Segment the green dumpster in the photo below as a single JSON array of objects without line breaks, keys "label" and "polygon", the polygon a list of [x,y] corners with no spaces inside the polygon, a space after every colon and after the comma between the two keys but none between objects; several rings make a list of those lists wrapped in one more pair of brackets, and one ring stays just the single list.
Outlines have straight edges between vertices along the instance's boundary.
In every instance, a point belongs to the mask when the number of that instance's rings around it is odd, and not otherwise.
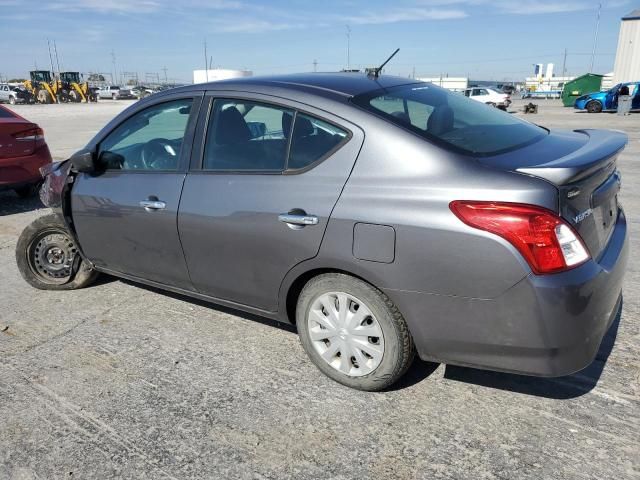
[{"label": "green dumpster", "polygon": [[569,107],[574,106],[575,100],[579,97],[586,94],[600,91],[603,77],[602,75],[594,74],[589,73],[576,78],[570,81],[565,83],[561,97],[564,106]]}]

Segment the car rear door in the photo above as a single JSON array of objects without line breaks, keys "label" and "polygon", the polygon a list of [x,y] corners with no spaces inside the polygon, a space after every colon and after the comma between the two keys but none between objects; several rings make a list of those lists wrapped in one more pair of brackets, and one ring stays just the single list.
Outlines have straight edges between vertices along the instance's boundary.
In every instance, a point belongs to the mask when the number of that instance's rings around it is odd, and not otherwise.
[{"label": "car rear door", "polygon": [[164,97],[152,105],[139,108],[104,137],[98,145],[98,161],[104,171],[77,175],[71,194],[73,222],[84,254],[101,269],[190,290],[192,289],[177,230],[177,212],[190,153],[198,110],[202,97],[192,94]]},{"label": "car rear door", "polygon": [[287,272],[297,264],[317,255],[330,215],[354,164],[364,138],[363,132],[357,127],[328,113],[305,106],[305,113],[295,104],[256,94],[240,96],[236,93],[227,96],[209,97],[210,106],[202,108],[198,131],[207,132],[205,141],[197,152],[194,147],[193,167],[186,178],[178,218],[180,235],[192,281],[200,293],[267,311],[277,311],[277,298],[281,283]]}]

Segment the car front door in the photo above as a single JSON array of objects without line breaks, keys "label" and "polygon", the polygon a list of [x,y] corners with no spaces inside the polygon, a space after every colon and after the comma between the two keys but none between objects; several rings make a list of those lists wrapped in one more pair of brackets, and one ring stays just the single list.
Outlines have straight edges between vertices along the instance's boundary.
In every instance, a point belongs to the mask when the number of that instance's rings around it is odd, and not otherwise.
[{"label": "car front door", "polygon": [[605,96],[604,103],[604,109],[608,110],[611,109],[616,109],[618,104],[618,94],[620,87],[623,85],[621,84],[615,86],[608,91]]},{"label": "car front door", "polygon": [[4,102],[8,102],[9,100],[9,96],[10,90],[8,86],[6,85],[0,85],[0,101]]},{"label": "car front door", "polygon": [[631,108],[634,109],[640,109],[640,84],[633,84],[635,85],[630,85],[630,93],[632,96],[632,104]]},{"label": "car front door", "polygon": [[297,111],[296,107],[271,104],[271,98],[256,95],[249,98],[211,98],[211,108],[202,107],[200,127],[207,132],[204,145],[194,158],[194,168],[187,176],[181,202],[178,221],[180,234],[192,281],[199,292],[210,296],[267,311],[276,311],[279,288],[287,272],[297,264],[317,254],[332,210],[352,169],[364,137],[360,129],[330,114],[305,107],[306,112]]},{"label": "car front door", "polygon": [[164,100],[135,112],[104,137],[97,145],[99,172],[81,174],[76,177],[71,196],[73,220],[82,251],[98,268],[177,287],[192,290],[177,230],[177,212],[191,148],[197,113],[201,97],[188,96]]}]

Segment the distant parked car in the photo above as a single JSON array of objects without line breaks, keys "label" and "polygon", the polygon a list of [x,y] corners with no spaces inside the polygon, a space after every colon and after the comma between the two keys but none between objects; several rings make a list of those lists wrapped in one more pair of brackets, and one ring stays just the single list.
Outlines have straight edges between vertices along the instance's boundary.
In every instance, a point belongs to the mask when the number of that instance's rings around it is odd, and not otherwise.
[{"label": "distant parked car", "polygon": [[38,125],[23,118],[7,108],[0,106],[0,189],[14,189],[19,196],[25,197],[36,192],[36,186],[41,182],[40,168],[52,162],[51,156],[45,140],[43,131]]},{"label": "distant parked car", "polygon": [[510,95],[498,91],[487,87],[474,87],[464,90],[464,95],[476,101],[498,107],[508,107],[511,103]]},{"label": "distant parked car", "polygon": [[[174,89],[141,100],[117,116],[68,162],[56,165],[46,179],[41,198],[55,211],[36,220],[23,231],[15,249],[18,267],[26,281],[38,289],[67,290],[90,285],[100,271],[296,325],[304,349],[322,372],[347,386],[377,391],[400,379],[417,353],[423,359],[545,376],[569,375],[591,363],[621,304],[622,282],[629,250],[625,217],[617,199],[621,183],[615,160],[628,141],[625,133],[599,130],[550,131],[431,84],[398,77],[331,73],[236,79]],[[257,368],[260,354],[253,343],[246,351],[245,368]],[[263,336],[259,348],[275,349],[274,336]]]},{"label": "distant parked car", "polygon": [[111,98],[112,100],[125,99],[135,99],[136,97],[131,89],[132,88],[111,85],[100,88],[97,92],[98,98],[107,99]]},{"label": "distant parked car", "polygon": [[580,110],[585,110],[590,113],[598,113],[604,111],[616,111],[618,104],[618,97],[620,88],[624,85],[628,85],[629,93],[632,98],[631,110],[640,110],[640,82],[619,83],[607,91],[590,93],[577,98],[573,107]]},{"label": "distant parked car", "polygon": [[27,103],[31,97],[28,91],[23,88],[15,87],[5,83],[0,83],[0,103],[7,103],[12,104],[21,103]]},{"label": "distant parked car", "polygon": [[139,99],[140,99],[144,98],[156,92],[153,89],[139,85],[132,88],[131,91],[134,96]]}]

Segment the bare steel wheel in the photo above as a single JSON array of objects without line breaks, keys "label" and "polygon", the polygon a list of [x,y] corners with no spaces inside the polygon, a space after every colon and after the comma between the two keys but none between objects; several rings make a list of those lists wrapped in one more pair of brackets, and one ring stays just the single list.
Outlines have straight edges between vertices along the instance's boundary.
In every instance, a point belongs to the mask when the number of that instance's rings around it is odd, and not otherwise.
[{"label": "bare steel wheel", "polygon": [[50,214],[38,218],[25,228],[19,238],[16,247],[16,261],[21,275],[29,284],[38,289],[55,290],[68,290],[82,288],[90,284],[97,278],[98,274],[81,256],[79,250],[61,217],[54,214]]},{"label": "bare steel wheel", "polygon": [[340,273],[325,273],[317,276],[308,281],[299,295],[296,310],[296,323],[302,345],[312,361],[324,374],[336,381],[356,389],[374,391],[386,388],[399,379],[412,363],[415,353],[415,348],[405,320],[393,302],[381,291],[361,279]]},{"label": "bare steel wheel", "polygon": [[62,284],[67,282],[72,274],[73,265],[77,250],[73,241],[65,231],[60,229],[52,228],[41,232],[34,238],[29,247],[28,256],[30,266],[35,274],[41,277],[44,281],[49,282]]},{"label": "bare steel wheel", "polygon": [[356,377],[368,374],[375,370],[381,363],[384,352],[384,337],[380,325],[371,311],[362,301],[352,295],[342,292],[330,292],[321,295],[313,302],[307,318],[307,327],[314,347],[324,361],[333,368],[347,375]]}]

